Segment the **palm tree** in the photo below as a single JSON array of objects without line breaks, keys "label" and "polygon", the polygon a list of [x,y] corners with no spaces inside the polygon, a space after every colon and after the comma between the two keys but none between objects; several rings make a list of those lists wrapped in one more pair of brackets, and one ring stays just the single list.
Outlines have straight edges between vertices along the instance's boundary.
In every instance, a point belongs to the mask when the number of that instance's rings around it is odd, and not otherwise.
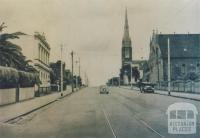
[{"label": "palm tree", "polygon": [[27,35],[21,32],[14,32],[16,33],[7,34],[9,33],[0,34],[0,65],[2,66],[6,66],[15,68],[20,70],[24,70],[27,65],[25,58],[26,57],[22,54],[22,50],[21,47],[9,41],[9,39],[19,39],[19,36],[22,35]]}]

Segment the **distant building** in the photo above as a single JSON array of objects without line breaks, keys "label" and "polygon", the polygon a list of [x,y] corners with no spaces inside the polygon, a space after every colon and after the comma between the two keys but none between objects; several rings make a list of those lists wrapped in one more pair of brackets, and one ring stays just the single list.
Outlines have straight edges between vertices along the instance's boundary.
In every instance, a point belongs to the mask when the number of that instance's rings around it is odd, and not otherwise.
[{"label": "distant building", "polygon": [[133,70],[137,69],[139,72],[139,76],[143,76],[143,71],[142,67],[144,62],[146,61],[142,60],[132,60],[132,43],[131,39],[129,35],[129,27],[128,22],[127,9],[125,13],[125,18],[124,33],[122,41],[121,58],[122,62],[122,66],[120,70],[120,79],[122,83],[122,84],[127,85],[131,83],[135,83],[135,73],[134,75],[132,71],[132,77],[131,74],[131,70],[135,71]]},{"label": "distant building", "polygon": [[132,63],[132,67],[137,67],[138,70],[140,74],[140,78],[143,78],[144,70],[144,64],[148,63],[147,62],[147,60],[133,60]]},{"label": "distant building", "polygon": [[35,35],[26,35],[20,36],[20,39],[16,39],[12,40],[14,43],[22,47],[22,51],[23,53],[27,58],[27,60],[31,60],[33,62],[29,63],[31,64],[37,69],[41,83],[40,87],[50,87],[50,72],[51,70],[49,66],[50,49],[50,45],[48,44],[44,35],[45,34],[41,35],[38,33],[33,34]]},{"label": "distant building", "polygon": [[[61,79],[61,61],[60,60],[55,63],[51,62],[50,65],[51,70],[52,68],[52,73],[50,78],[51,80],[51,84],[60,84],[60,79],[61,81],[60,77]],[[64,62],[62,66],[63,70],[63,76],[64,78],[65,68],[65,64]]]},{"label": "distant building", "polygon": [[146,74],[146,80],[147,79],[152,82],[156,82],[167,81],[168,75],[167,71],[168,67],[168,59],[167,61],[168,55],[167,51],[168,52],[167,48],[168,46],[167,41],[169,37],[170,43],[170,48],[171,70],[171,80],[182,80],[189,79],[191,78],[190,74],[196,74],[196,76],[200,76],[200,34],[158,34],[154,32],[152,38],[150,42],[150,54],[148,62],[149,70]]}]

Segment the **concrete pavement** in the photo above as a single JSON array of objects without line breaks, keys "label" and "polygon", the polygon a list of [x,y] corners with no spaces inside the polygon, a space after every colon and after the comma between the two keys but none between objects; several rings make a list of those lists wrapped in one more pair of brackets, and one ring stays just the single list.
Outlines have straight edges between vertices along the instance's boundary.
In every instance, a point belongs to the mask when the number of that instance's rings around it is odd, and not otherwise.
[{"label": "concrete pavement", "polygon": [[200,117],[197,115],[197,133],[192,135],[176,135],[168,134],[167,127],[167,118],[166,111],[168,106],[176,102],[188,102],[194,104],[200,112],[200,102],[173,97],[167,97],[162,95],[138,93],[138,91],[118,88],[113,87],[110,94],[99,94],[98,88],[87,88],[75,93],[69,97],[66,97],[50,105],[46,108],[42,109],[13,122],[2,123],[0,126],[0,136],[4,138],[42,138],[46,137],[57,138],[165,138],[195,138],[199,137],[199,123]]},{"label": "concrete pavement", "polygon": [[[61,97],[61,93],[60,92],[56,92],[56,93],[49,94],[44,96],[38,97],[28,100],[12,104],[0,107],[0,122],[4,122],[21,115],[25,114],[43,106],[52,102]],[[71,88],[70,88],[65,91],[63,91],[63,96],[65,96],[71,93]]]},{"label": "concrete pavement", "polygon": [[[182,98],[189,99],[193,100],[200,101],[200,94],[191,93],[187,92],[189,93],[183,92],[177,92],[171,91],[171,92],[170,96]],[[169,96],[168,93],[168,91],[159,90],[155,90],[155,94],[159,94]],[[130,86],[121,86],[121,88],[127,89],[131,90]],[[133,87],[132,90],[140,91],[139,88],[135,87]]]}]

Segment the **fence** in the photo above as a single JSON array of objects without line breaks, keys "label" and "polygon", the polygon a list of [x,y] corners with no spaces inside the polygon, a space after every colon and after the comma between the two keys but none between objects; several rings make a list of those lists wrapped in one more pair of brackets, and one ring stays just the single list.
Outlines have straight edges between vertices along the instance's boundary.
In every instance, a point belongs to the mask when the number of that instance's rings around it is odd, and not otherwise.
[{"label": "fence", "polygon": [[34,88],[35,87],[29,87],[27,88],[14,88],[4,89],[0,89],[0,105],[4,105],[17,102],[29,99],[34,98],[34,93],[35,95]]},{"label": "fence", "polygon": [[[171,84],[171,90],[177,92],[182,92],[195,93],[199,93],[200,95],[200,80],[196,81],[172,81]],[[164,81],[166,82],[161,82],[156,84],[155,88],[159,90],[163,90],[167,91],[168,89],[168,82]]]}]

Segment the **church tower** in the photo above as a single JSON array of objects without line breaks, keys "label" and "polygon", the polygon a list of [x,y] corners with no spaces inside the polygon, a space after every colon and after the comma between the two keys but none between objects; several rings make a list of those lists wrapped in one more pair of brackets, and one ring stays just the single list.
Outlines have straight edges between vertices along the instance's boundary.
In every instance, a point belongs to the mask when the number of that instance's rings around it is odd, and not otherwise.
[{"label": "church tower", "polygon": [[130,63],[131,61],[132,63],[132,44],[131,39],[129,35],[129,30],[128,19],[127,10],[126,8],[125,15],[125,22],[124,29],[124,33],[122,41],[122,67],[125,65]]}]

